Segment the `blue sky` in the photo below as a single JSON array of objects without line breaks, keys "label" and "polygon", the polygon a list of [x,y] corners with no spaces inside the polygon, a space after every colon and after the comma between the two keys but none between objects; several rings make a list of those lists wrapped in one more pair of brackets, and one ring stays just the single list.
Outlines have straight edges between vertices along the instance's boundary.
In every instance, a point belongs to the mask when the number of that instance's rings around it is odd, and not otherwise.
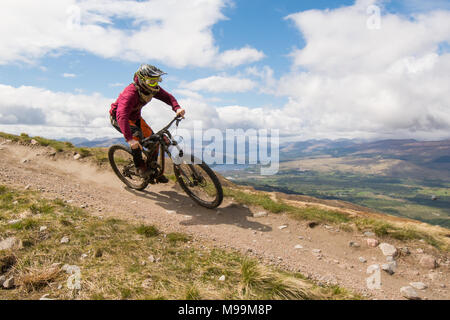
[{"label": "blue sky", "polygon": [[[222,11],[227,18],[214,25],[212,29],[217,46],[222,50],[228,50],[240,48],[249,45],[263,51],[266,56],[262,61],[252,64],[256,66],[270,65],[278,74],[289,72],[291,61],[289,54],[293,47],[304,47],[304,40],[292,22],[283,19],[291,13],[313,9],[336,8],[353,4],[354,0],[344,1],[331,1],[327,0],[311,1],[291,1],[245,0],[233,2]],[[117,59],[105,59],[87,52],[72,50],[65,50],[55,56],[45,56],[41,58],[33,65],[18,63],[0,66],[0,81],[15,86],[27,85],[43,87],[55,91],[92,93],[99,92],[112,99],[122,90],[122,86],[111,86],[111,84],[130,83],[131,76],[141,63],[125,61]],[[199,78],[206,77],[215,71],[208,68],[175,68],[163,61],[141,61],[145,63],[154,63],[169,73],[164,85],[169,86],[177,80],[192,81]],[[253,93],[227,94],[220,95],[223,106],[231,101],[237,104],[242,103],[255,108],[269,99],[273,104],[282,105],[285,101],[278,101],[283,98],[264,95],[257,97]],[[132,28],[131,18],[114,21],[114,25],[124,29]],[[232,68],[219,71],[232,73],[238,72],[240,68]],[[64,73],[76,75],[74,77],[63,78]],[[184,23],[189,29],[189,21],[185,21]]]},{"label": "blue sky", "polygon": [[[374,1],[370,0],[346,1],[319,0],[313,1],[221,0],[199,1],[197,6],[181,1],[138,1],[102,0],[98,6],[85,1],[63,0],[49,9],[43,4],[36,8],[33,1],[7,1],[3,5],[0,27],[7,36],[0,41],[0,91],[0,130],[16,133],[26,129],[29,133],[51,136],[86,136],[90,138],[116,135],[102,115],[107,113],[107,107],[130,81],[140,62],[155,64],[168,73],[161,85],[174,94],[193,120],[203,121],[204,125],[224,129],[231,127],[279,128],[283,135],[296,139],[317,138],[377,138],[410,137],[421,139],[440,139],[449,137],[448,96],[440,88],[448,85],[448,77],[440,73],[448,67],[449,29],[447,20],[450,10],[449,1],[422,1],[410,0]],[[152,102],[154,108],[145,108],[144,117],[157,126],[170,115],[159,102]],[[381,9],[381,29],[368,31],[365,22],[371,16],[365,11],[372,4]],[[71,16],[73,6],[80,8],[81,29],[76,32],[62,30]],[[46,120],[33,126],[32,114],[24,121],[20,108],[46,114]],[[437,81],[428,92],[411,92],[426,79]],[[407,109],[413,115],[400,122],[397,117]],[[6,17],[13,17],[18,21],[25,21],[25,25],[16,26]],[[408,96],[415,96],[418,105],[411,107]],[[127,34],[134,34],[137,40],[127,42]],[[418,32],[417,40],[406,37],[412,32]]]}]

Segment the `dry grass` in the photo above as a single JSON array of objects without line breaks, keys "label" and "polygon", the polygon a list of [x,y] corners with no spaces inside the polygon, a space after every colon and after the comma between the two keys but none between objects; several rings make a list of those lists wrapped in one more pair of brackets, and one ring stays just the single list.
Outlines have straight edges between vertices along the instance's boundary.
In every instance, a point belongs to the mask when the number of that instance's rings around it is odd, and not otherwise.
[{"label": "dry grass", "polygon": [[356,231],[349,225],[353,224],[356,225],[356,230],[369,230],[375,232],[377,236],[387,238],[402,240],[417,241],[422,240],[441,251],[448,252],[450,248],[450,241],[448,229],[442,227],[429,225],[411,220],[377,213],[368,213],[342,208],[333,208],[329,206],[321,204],[309,203],[305,205],[297,201],[276,199],[271,193],[260,191],[249,190],[235,187],[236,188],[224,188],[224,195],[230,197],[241,204],[258,206],[274,213],[279,213],[284,212],[289,214],[292,218],[300,220],[314,220],[320,222],[337,225],[345,231],[349,232]]},{"label": "dry grass", "polygon": [[19,282],[22,286],[26,292],[37,291],[48,285],[53,282],[56,281],[61,274],[61,269],[57,266],[46,266],[48,267],[32,268],[26,268],[19,277]]},{"label": "dry grass", "polygon": [[291,276],[283,276],[275,273],[262,265],[258,265],[255,261],[248,260],[244,260],[241,265],[240,275],[241,275],[239,291],[242,299],[251,299],[263,295],[264,298],[269,299],[294,300],[317,299],[320,298],[311,292],[312,285],[303,280],[295,278]]},{"label": "dry grass", "polygon": [[[28,244],[22,249],[17,251],[13,261],[5,256],[1,257],[5,267],[2,272],[7,276],[14,276],[17,287],[10,290],[0,290],[1,299],[38,299],[47,293],[51,299],[240,299],[353,299],[354,295],[346,294],[336,295],[334,288],[316,287],[297,273],[288,273],[267,267],[254,260],[249,260],[238,252],[205,247],[181,232],[165,234],[153,226],[136,225],[117,219],[100,219],[90,215],[87,211],[72,207],[60,200],[51,201],[43,199],[36,192],[18,192],[0,185],[0,233],[15,237]],[[29,210],[32,205],[35,210],[32,227],[13,228],[5,222],[18,217],[21,212]],[[78,266],[81,273],[81,290],[70,289],[67,284],[70,275],[59,267],[65,264]],[[69,236],[70,242],[62,245],[59,240],[65,235]],[[14,206],[8,205],[17,199],[22,199]],[[226,277],[226,281],[218,281],[222,274]],[[39,227],[45,225],[47,229],[41,232]]]}]

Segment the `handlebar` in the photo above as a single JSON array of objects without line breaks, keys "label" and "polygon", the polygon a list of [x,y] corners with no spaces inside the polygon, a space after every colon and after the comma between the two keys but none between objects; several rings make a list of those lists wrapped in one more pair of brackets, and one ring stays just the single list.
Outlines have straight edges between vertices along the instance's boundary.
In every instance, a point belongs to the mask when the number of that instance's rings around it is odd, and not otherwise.
[{"label": "handlebar", "polygon": [[165,127],[158,132],[158,134],[169,129],[176,120],[176,126],[178,126],[180,121],[184,119],[184,117],[180,116],[175,116],[173,120]]},{"label": "handlebar", "polygon": [[175,116],[174,119],[171,120],[170,123],[163,128],[155,134],[152,134],[151,136],[144,139],[143,139],[141,143],[144,144],[148,142],[157,142],[160,140],[161,136],[162,133],[166,131],[171,127],[174,122],[176,122],[176,126],[178,126],[180,121],[186,118],[182,117],[183,116]]}]

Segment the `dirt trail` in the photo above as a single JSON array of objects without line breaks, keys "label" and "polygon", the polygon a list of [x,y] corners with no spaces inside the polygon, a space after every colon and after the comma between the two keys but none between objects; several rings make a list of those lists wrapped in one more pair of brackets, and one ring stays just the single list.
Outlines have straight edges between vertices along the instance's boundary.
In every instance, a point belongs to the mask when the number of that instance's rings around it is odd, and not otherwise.
[{"label": "dirt trail", "polygon": [[[46,197],[68,200],[74,205],[87,205],[86,210],[105,218],[114,217],[156,225],[164,232],[185,232],[202,241],[205,246],[213,246],[236,249],[270,264],[275,264],[286,269],[298,271],[311,278],[322,283],[337,284],[352,291],[374,299],[402,299],[400,288],[412,282],[422,281],[429,286],[424,290],[416,290],[423,299],[449,299],[449,265],[444,263],[435,270],[427,269],[417,264],[421,256],[416,249],[436,255],[435,249],[424,243],[419,246],[408,245],[412,255],[400,257],[397,261],[398,267],[394,276],[381,271],[381,290],[368,290],[365,280],[371,275],[366,272],[369,265],[386,263],[386,259],[379,248],[368,247],[362,234],[344,232],[332,227],[322,225],[312,229],[307,227],[305,222],[294,221],[284,214],[270,214],[266,217],[254,218],[252,214],[263,210],[254,206],[249,208],[235,203],[230,199],[225,199],[219,210],[208,210],[197,205],[176,185],[171,183],[164,185],[151,185],[143,192],[126,189],[110,169],[100,170],[89,163],[75,160],[71,157],[55,159],[52,149],[39,146],[24,146],[13,143],[6,143],[0,139],[0,184],[23,188],[30,184],[30,189],[42,191]],[[397,247],[403,247],[407,244],[397,241],[387,241]],[[362,244],[359,248],[348,247],[351,240]],[[320,255],[312,253],[312,249],[321,249]],[[364,257],[368,262],[360,262],[358,257]],[[287,225],[287,228],[279,229],[281,225]],[[295,249],[296,244],[304,248]],[[444,262],[448,263],[448,257],[444,257]]]}]

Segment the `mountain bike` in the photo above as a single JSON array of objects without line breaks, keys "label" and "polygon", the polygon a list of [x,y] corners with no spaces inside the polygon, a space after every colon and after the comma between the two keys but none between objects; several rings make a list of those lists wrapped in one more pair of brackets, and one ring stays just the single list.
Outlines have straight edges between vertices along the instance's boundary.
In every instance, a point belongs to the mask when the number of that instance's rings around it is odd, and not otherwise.
[{"label": "mountain bike", "polygon": [[[157,178],[164,174],[166,162],[165,154],[173,161],[173,170],[176,180],[184,191],[198,204],[207,208],[216,208],[223,202],[223,190],[220,181],[207,164],[191,155],[184,153],[178,142],[174,139],[168,129],[175,123],[177,127],[183,118],[176,116],[169,124],[156,133],[140,141],[142,147],[142,157],[150,173],[145,179],[139,175],[134,163],[130,146],[118,144],[109,147],[108,154],[109,161],[113,170],[118,177],[127,187],[137,190],[144,190],[148,185],[157,183]],[[158,161],[158,149],[159,151],[159,164]]]}]

